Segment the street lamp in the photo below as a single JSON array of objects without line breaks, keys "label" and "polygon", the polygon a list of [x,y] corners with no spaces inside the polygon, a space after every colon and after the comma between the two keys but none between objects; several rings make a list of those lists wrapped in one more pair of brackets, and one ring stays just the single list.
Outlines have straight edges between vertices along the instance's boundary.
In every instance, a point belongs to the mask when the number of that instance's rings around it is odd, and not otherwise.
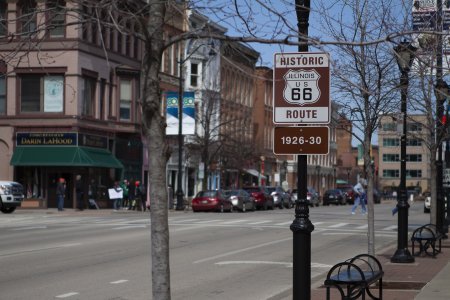
[{"label": "street lamp", "polygon": [[183,112],[183,64],[190,59],[190,58],[197,50],[203,46],[210,46],[209,56],[212,57],[217,53],[214,50],[214,43],[211,41],[210,45],[202,44],[198,45],[188,56],[183,59],[178,61],[179,67],[179,84],[178,107],[178,117],[179,121],[178,132],[178,169],[177,188],[176,195],[177,199],[176,206],[176,210],[184,210],[184,203],[183,199],[184,197],[184,193],[182,187],[182,159],[184,139],[182,132]]},{"label": "street lamp", "polygon": [[404,41],[394,48],[399,69],[401,73],[400,81],[401,95],[401,110],[403,126],[402,125],[401,145],[400,182],[397,197],[398,221],[398,230],[397,249],[394,255],[391,259],[391,262],[396,263],[409,263],[414,262],[414,258],[408,250],[408,213],[409,205],[407,200],[406,179],[406,149],[407,119],[407,92],[409,81],[408,74],[412,65],[416,49],[410,42]]},{"label": "street lamp", "polygon": [[443,79],[438,79],[435,88],[435,92],[437,103],[436,130],[436,141],[438,149],[438,153],[436,163],[436,226],[439,231],[444,234],[446,231],[444,227],[445,213],[444,203],[443,178],[442,141],[444,134],[444,125],[442,121],[443,113],[443,104],[447,97],[449,88],[447,83]]}]

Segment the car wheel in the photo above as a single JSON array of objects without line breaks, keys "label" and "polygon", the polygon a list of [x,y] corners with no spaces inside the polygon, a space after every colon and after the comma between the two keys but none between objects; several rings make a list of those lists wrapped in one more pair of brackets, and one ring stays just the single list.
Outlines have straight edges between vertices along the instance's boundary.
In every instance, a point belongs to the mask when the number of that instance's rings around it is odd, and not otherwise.
[{"label": "car wheel", "polygon": [[16,207],[12,207],[8,208],[1,208],[1,211],[6,214],[7,214],[11,213],[15,211]]},{"label": "car wheel", "polygon": [[263,210],[268,210],[268,205],[266,201],[263,206]]},{"label": "car wheel", "polygon": [[242,212],[246,212],[246,203],[243,203],[242,210]]}]

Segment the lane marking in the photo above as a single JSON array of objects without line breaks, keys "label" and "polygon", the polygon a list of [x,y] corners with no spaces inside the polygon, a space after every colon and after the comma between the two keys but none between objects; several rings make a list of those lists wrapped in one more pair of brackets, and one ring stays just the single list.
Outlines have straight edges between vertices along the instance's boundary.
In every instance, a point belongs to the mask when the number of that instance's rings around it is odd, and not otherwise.
[{"label": "lane marking", "polygon": [[64,244],[51,246],[39,248],[22,249],[22,250],[12,252],[8,253],[3,253],[5,254],[0,253],[0,258],[6,257],[9,256],[13,256],[17,255],[24,254],[41,251],[52,250],[56,250],[58,249],[70,247],[82,245],[82,243],[71,243],[67,244]]},{"label": "lane marking", "polygon": [[69,292],[71,293],[62,294],[54,297],[57,298],[66,298],[80,294],[76,292]]},{"label": "lane marking", "polygon": [[264,221],[261,221],[249,223],[247,224],[251,225],[255,225],[267,223],[272,222],[271,220],[266,221],[268,220]]},{"label": "lane marking", "polygon": [[[225,265],[244,264],[256,264],[275,265],[281,265],[287,267],[292,267],[294,263],[290,262],[285,262],[265,261],[224,261],[222,262],[218,262],[214,264],[219,265]],[[328,269],[332,267],[332,265],[323,264],[319,263],[311,263],[311,267],[316,268],[326,268]]]},{"label": "lane marking", "polygon": [[146,225],[127,225],[129,226],[125,226],[110,228],[113,230],[121,230],[126,229],[141,228],[145,228],[148,226]]},{"label": "lane marking", "polygon": [[222,220],[220,220],[214,219],[216,220],[212,220],[202,221],[196,222],[196,224],[201,224],[214,223],[218,223]]},{"label": "lane marking", "polygon": [[16,231],[26,230],[33,229],[45,229],[48,227],[46,226],[31,226],[27,227],[24,227],[11,229],[11,230]]},{"label": "lane marking", "polygon": [[290,222],[285,222],[274,224],[276,226],[284,226],[290,224],[294,223],[292,222],[294,221],[288,221]]},{"label": "lane marking", "polygon": [[326,222],[317,222],[313,223],[314,226],[321,225],[325,223]]},{"label": "lane marking", "polygon": [[390,231],[397,230],[397,226],[399,225],[393,225],[386,227],[381,230],[385,231]]},{"label": "lane marking", "polygon": [[195,264],[200,263],[224,257],[229,256],[243,252],[244,252],[271,245],[292,240],[292,237],[288,238],[273,241],[253,246],[233,251],[232,251],[214,256],[195,261],[192,263]]},{"label": "lane marking", "polygon": [[355,229],[367,229],[368,227],[368,225],[366,224],[364,225],[355,227]]},{"label": "lane marking", "polygon": [[343,227],[348,225],[350,223],[338,223],[333,225],[327,226],[330,228],[338,228]]},{"label": "lane marking", "polygon": [[243,222],[247,222],[249,220],[232,220],[234,221],[220,222],[223,224],[234,224]]},{"label": "lane marking", "polygon": [[119,284],[124,283],[130,281],[128,280],[123,279],[119,280],[110,282],[110,284]]},{"label": "lane marking", "polygon": [[175,220],[170,220],[169,218],[169,222],[172,223],[187,222],[199,221],[201,219],[191,219]]}]

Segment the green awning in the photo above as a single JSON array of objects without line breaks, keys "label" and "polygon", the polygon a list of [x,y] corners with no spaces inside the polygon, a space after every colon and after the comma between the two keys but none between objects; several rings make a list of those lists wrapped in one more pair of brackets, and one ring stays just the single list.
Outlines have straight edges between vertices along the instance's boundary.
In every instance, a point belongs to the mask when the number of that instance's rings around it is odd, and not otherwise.
[{"label": "green awning", "polygon": [[17,146],[11,159],[10,164],[16,166],[59,166],[94,167],[116,168],[120,169],[124,168],[122,164],[112,153],[105,149],[85,147],[65,146],[27,146],[21,147]]}]

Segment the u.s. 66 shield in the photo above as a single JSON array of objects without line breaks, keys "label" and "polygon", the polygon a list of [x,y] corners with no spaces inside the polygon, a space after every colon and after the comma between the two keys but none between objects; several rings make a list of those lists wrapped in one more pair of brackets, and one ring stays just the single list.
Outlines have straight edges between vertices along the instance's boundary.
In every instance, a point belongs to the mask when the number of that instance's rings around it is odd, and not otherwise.
[{"label": "u.s. 66 shield", "polygon": [[318,84],[320,77],[319,73],[315,70],[307,70],[302,69],[298,70],[290,70],[284,75],[285,83],[285,87],[283,92],[283,96],[286,102],[292,104],[296,104],[302,106],[306,104],[312,104],[318,101],[321,93]]},{"label": "u.s. 66 shield", "polygon": [[274,103],[273,118],[275,124],[304,124],[317,123],[326,124],[330,122],[330,80],[329,57],[327,53],[299,52],[301,53],[276,53],[275,57],[273,77],[274,81],[273,98]]}]

